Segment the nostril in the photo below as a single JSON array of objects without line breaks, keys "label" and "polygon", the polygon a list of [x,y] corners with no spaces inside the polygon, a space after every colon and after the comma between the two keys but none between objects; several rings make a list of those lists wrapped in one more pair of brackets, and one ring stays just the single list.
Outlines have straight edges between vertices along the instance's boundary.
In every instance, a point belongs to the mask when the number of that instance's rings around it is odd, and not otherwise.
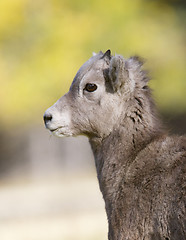
[{"label": "nostril", "polygon": [[46,124],[52,120],[52,115],[50,114],[46,114],[48,113],[44,114],[44,118],[43,116],[44,120],[45,124]]}]

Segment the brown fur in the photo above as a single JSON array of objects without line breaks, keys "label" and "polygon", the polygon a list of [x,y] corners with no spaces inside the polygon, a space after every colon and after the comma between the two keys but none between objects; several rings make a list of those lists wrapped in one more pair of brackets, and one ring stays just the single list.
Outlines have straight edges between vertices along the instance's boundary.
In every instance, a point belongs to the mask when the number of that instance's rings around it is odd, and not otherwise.
[{"label": "brown fur", "polygon": [[[58,136],[72,136],[82,134],[88,136],[94,154],[98,178],[100,187],[105,203],[109,226],[108,240],[186,240],[185,183],[186,137],[169,136],[162,130],[161,123],[156,113],[156,109],[151,96],[151,91],[148,86],[148,78],[143,70],[141,61],[136,57],[125,59],[119,55],[111,56],[109,50],[104,54],[101,52],[88,60],[79,70],[73,82],[69,92],[64,96],[53,106],[47,110],[44,116],[46,127]],[[86,89],[86,83],[93,83],[97,85],[97,90],[89,93]]]}]

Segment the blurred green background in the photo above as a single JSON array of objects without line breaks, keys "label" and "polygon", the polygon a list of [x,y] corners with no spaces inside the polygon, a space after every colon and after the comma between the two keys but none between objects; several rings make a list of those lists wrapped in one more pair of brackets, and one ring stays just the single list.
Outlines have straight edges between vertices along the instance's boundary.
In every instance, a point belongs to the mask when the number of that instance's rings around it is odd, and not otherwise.
[{"label": "blurred green background", "polygon": [[[85,0],[0,0],[0,7],[0,167],[0,201],[2,201],[0,215],[0,240],[36,240],[49,239],[53,240],[106,239],[106,220],[103,204],[96,179],[92,155],[87,140],[83,138],[71,139],[60,139],[49,137],[49,133],[44,128],[42,118],[44,111],[69,89],[72,80],[80,66],[95,52],[111,49],[112,54],[118,53],[126,57],[134,55],[139,55],[147,60],[145,68],[149,69],[149,75],[154,79],[150,82],[159,110],[172,133],[186,133],[186,0]],[[91,188],[85,182],[90,184]]]}]

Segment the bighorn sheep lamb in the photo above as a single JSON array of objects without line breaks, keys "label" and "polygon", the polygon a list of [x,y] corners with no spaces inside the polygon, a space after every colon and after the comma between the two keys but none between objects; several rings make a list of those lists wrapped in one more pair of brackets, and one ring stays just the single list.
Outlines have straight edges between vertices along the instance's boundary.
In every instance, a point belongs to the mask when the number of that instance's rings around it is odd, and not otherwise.
[{"label": "bighorn sheep lamb", "polygon": [[86,135],[89,139],[94,154],[99,184],[105,203],[109,227],[108,240],[186,240],[185,182],[186,136],[168,136],[161,126],[161,122],[157,116],[155,106],[151,97],[151,91],[148,85],[148,78],[138,57],[133,57],[126,59],[119,55],[111,56],[110,49],[104,53],[100,52],[94,55],[80,68],[75,77],[68,93],[61,98],[45,112],[44,119],[46,127],[57,136],[67,136]]}]

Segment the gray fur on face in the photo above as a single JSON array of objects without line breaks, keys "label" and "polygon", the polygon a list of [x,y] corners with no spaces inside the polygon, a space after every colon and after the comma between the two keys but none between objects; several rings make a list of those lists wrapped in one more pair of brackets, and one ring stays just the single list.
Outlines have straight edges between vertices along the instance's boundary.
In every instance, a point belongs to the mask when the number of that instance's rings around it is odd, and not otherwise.
[{"label": "gray fur on face", "polygon": [[105,53],[100,52],[89,59],[80,69],[76,75],[68,93],[60,99],[50,108],[46,112],[44,116],[46,127],[58,136],[73,136],[82,134],[88,137],[94,154],[99,184],[105,203],[109,226],[109,232],[108,236],[109,240],[184,240],[186,239],[185,182],[186,137],[168,136],[162,129],[161,122],[157,116],[155,105],[151,97],[151,91],[148,86],[148,78],[145,71],[142,68],[142,61],[137,57],[126,59],[119,55],[112,56],[109,50]]}]

